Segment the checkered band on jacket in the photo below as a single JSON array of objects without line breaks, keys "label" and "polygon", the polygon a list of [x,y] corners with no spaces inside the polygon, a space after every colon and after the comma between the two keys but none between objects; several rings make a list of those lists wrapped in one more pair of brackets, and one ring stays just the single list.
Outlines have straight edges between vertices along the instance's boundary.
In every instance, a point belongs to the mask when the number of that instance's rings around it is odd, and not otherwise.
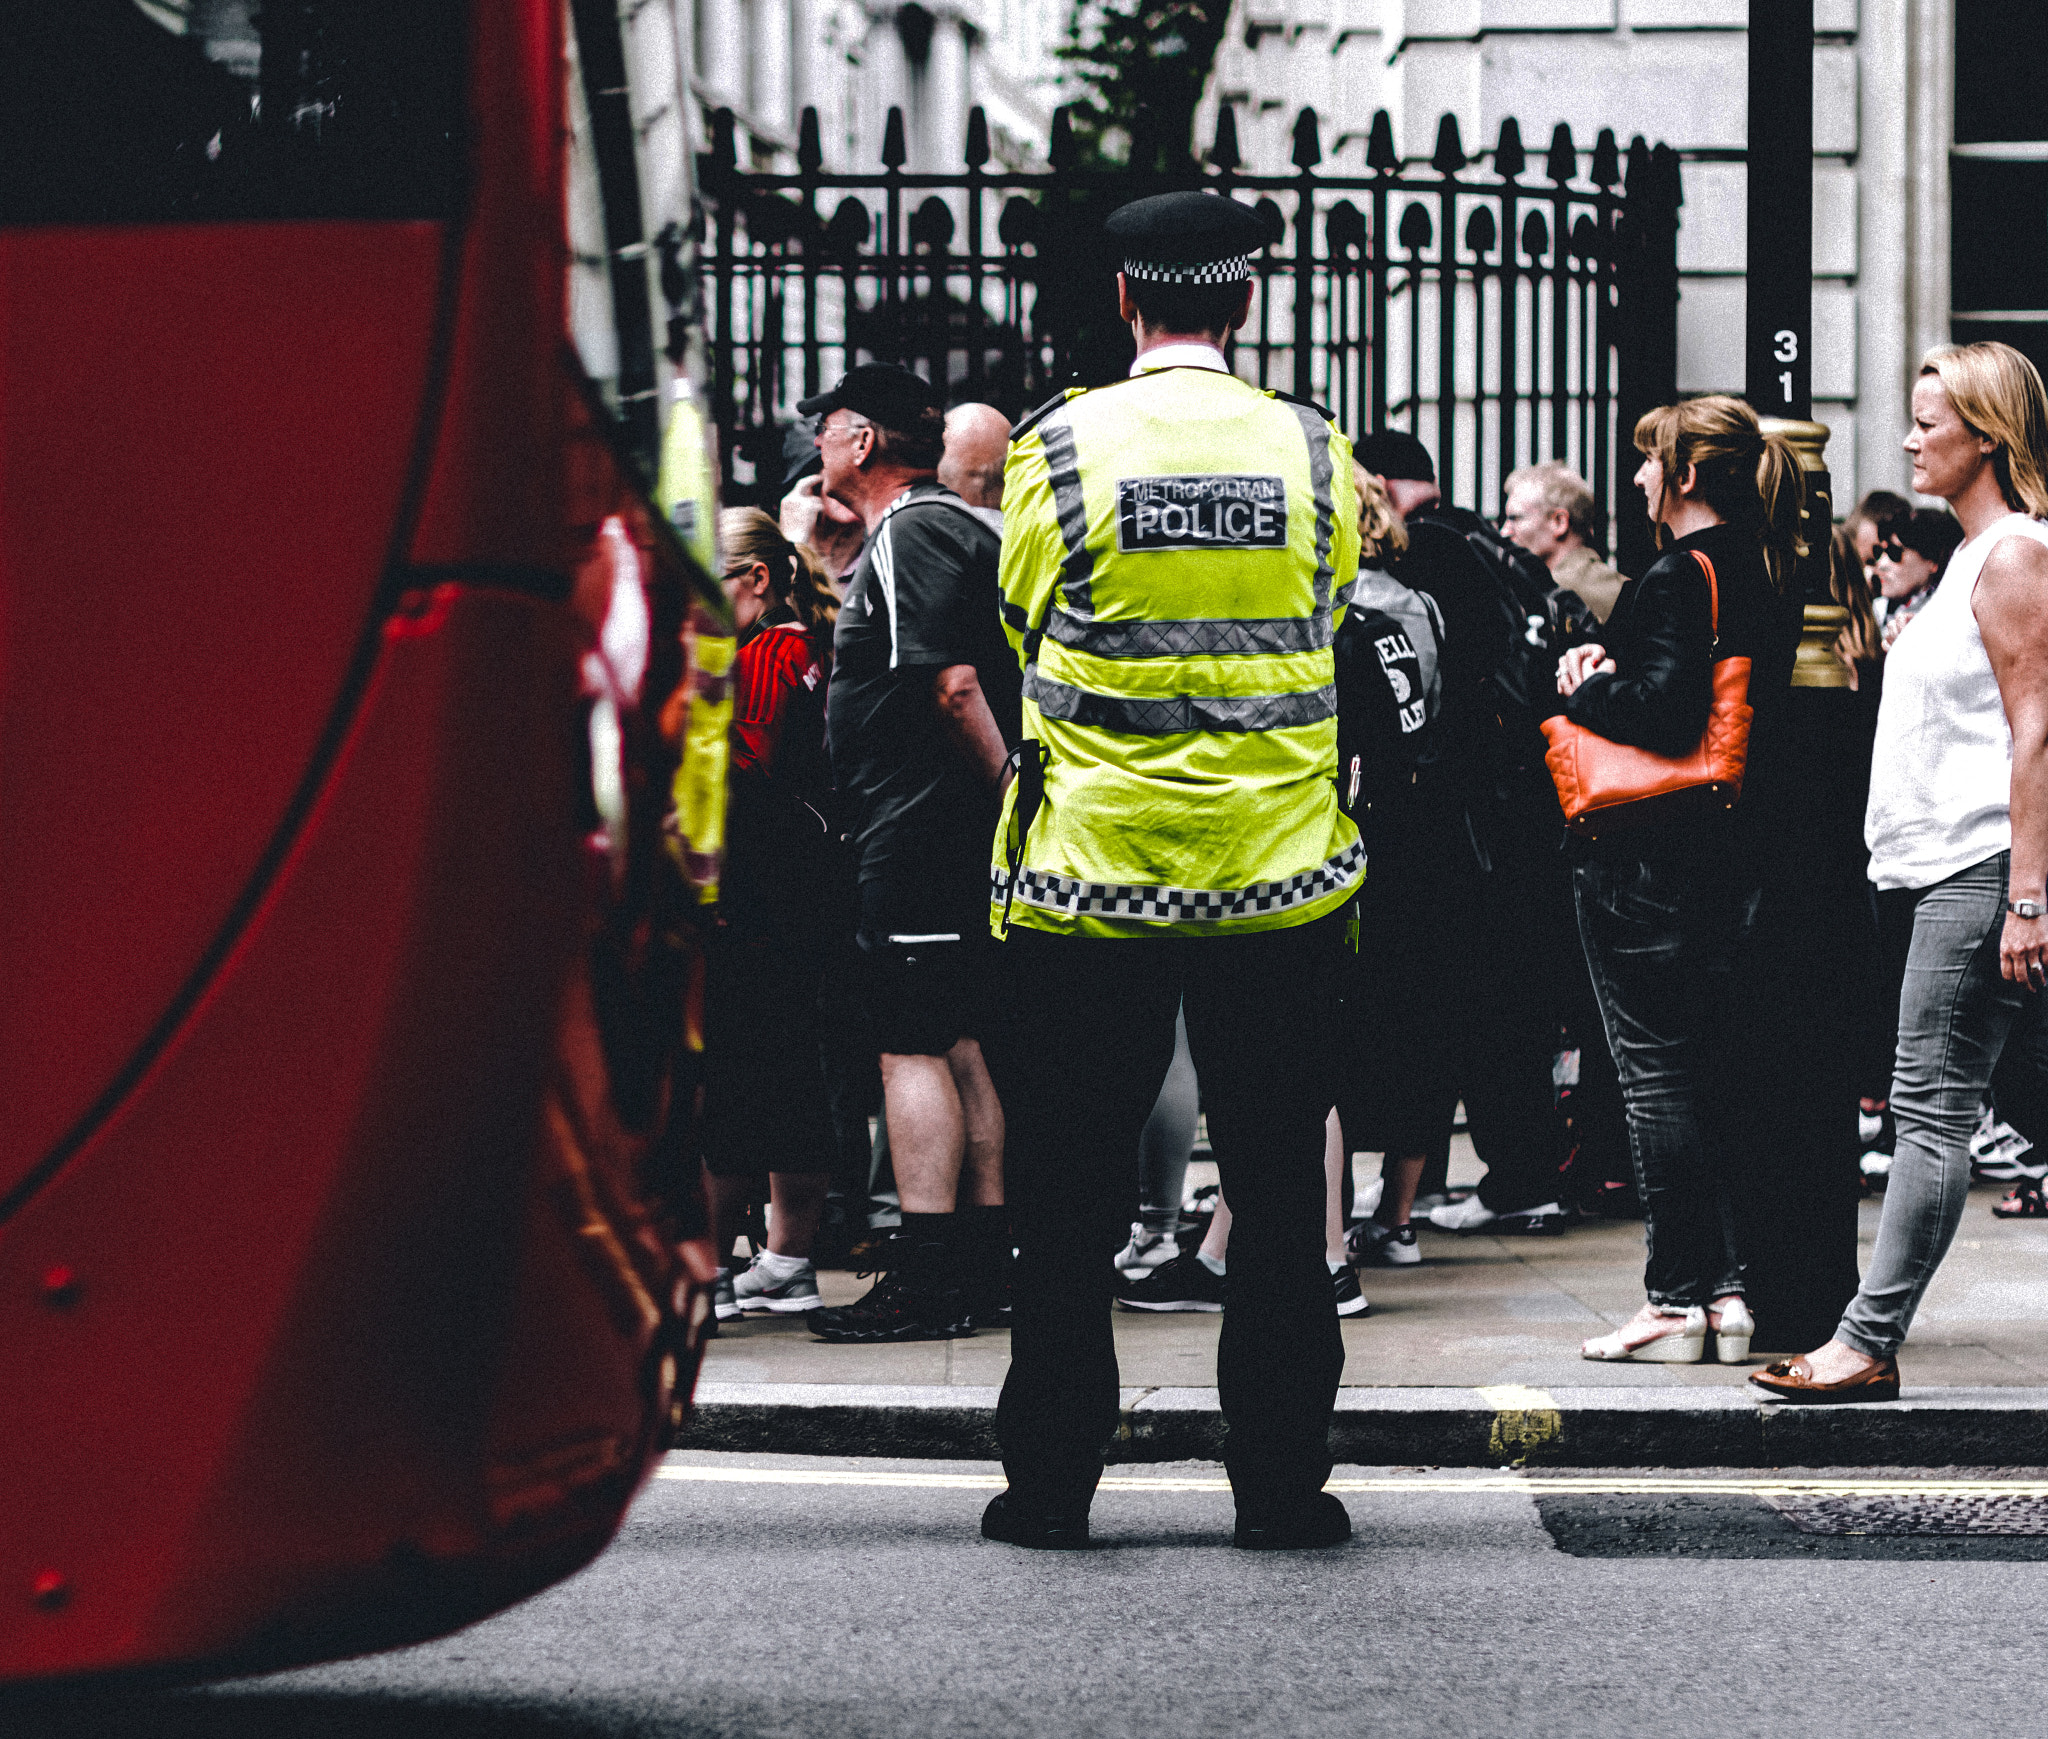
[{"label": "checkered band on jacket", "polygon": [[[1079,916],[1119,917],[1168,922],[1224,922],[1286,911],[1350,886],[1366,863],[1364,844],[1357,841],[1325,863],[1280,880],[1257,883],[1242,889],[1210,890],[1088,882],[1026,867],[1016,878],[1016,899],[1023,904]],[[992,903],[999,906],[1008,898],[1011,878],[999,865],[991,871]]]}]

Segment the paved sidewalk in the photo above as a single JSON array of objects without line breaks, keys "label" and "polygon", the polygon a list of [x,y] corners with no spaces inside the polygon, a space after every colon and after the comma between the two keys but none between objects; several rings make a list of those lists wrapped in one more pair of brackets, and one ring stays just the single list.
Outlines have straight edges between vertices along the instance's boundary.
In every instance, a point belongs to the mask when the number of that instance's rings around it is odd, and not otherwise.
[{"label": "paved sidewalk", "polygon": [[[1764,1463],[1793,1460],[1788,1433],[1829,1435],[1807,1446],[1847,1462],[2037,1461],[2048,1426],[2048,1221],[1998,1221],[1988,1211],[2005,1186],[1974,1188],[1961,1230],[1901,1357],[1905,1396],[1897,1406],[1812,1410],[1794,1427],[1786,1409],[1758,1406],[1740,1368],[1589,1363],[1578,1356],[1579,1341],[1627,1319],[1641,1302],[1642,1229],[1633,1222],[1584,1223],[1559,1238],[1460,1236],[1422,1229],[1420,1267],[1362,1272],[1371,1313],[1342,1324],[1347,1355],[1339,1432],[1359,1460],[1517,1460],[1519,1433],[1535,1437],[1537,1455],[1559,1455],[1558,1437],[1579,1440],[1567,1459]],[[984,1331],[964,1340],[868,1348],[817,1343],[800,1321],[752,1317],[725,1325],[703,1368],[692,1446],[766,1449],[812,1443],[822,1452],[986,1453],[992,1402],[1007,1365],[1007,1331]],[[1126,1451],[1133,1460],[1215,1452],[1221,1436],[1212,1387],[1219,1316],[1115,1313],[1127,1412]],[[832,1272],[820,1278],[829,1303],[855,1298],[872,1282]],[[1862,1259],[1876,1233],[1879,1197],[1862,1207]],[[1453,1181],[1477,1170],[1464,1155]]]}]

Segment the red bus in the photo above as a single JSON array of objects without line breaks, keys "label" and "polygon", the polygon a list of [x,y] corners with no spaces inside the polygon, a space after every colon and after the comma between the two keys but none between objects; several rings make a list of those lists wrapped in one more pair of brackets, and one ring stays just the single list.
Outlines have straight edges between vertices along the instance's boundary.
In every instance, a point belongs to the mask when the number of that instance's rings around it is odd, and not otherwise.
[{"label": "red bus", "polygon": [[0,25],[0,1683],[138,1670],[201,1674],[310,1661],[440,1635],[570,1573],[608,1541],[694,1383],[710,1253],[647,1179],[687,1144],[691,930],[716,862],[723,742],[717,682],[691,666],[723,629],[690,359],[694,315],[686,93],[669,0],[29,0]]}]

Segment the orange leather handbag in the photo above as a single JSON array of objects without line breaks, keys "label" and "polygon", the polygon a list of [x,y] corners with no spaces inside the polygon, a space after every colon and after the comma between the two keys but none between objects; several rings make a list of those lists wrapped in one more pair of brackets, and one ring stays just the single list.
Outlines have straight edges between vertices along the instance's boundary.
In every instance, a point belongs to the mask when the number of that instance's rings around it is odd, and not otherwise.
[{"label": "orange leather handbag", "polygon": [[[1714,662],[1712,706],[1702,740],[1689,754],[1674,758],[1613,741],[1559,714],[1542,722],[1548,745],[1545,757],[1569,826],[1587,838],[1660,822],[1690,807],[1732,808],[1740,797],[1746,766],[1753,710],[1748,700],[1751,659],[1731,656]],[[1707,575],[1712,601],[1712,624],[1718,645],[1718,585],[1714,567],[1705,554],[1693,552]]]}]

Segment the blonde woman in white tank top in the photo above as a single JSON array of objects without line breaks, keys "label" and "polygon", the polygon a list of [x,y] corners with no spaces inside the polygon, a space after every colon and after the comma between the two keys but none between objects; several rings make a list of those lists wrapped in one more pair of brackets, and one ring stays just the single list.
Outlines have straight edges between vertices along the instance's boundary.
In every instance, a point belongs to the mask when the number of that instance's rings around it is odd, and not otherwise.
[{"label": "blonde woman in white tank top", "polygon": [[2039,1144],[2048,1136],[2048,700],[2048,392],[2021,353],[1994,343],[1942,348],[1930,354],[1913,392],[1913,488],[1948,500],[1965,535],[1934,597],[1902,632],[1887,659],[1866,828],[1872,878],[1880,888],[1913,890],[1918,899],[1901,1003],[1892,1105],[1899,1135],[1875,1250],[1860,1290],[1828,1345],[1752,1376],[1751,1382],[1781,1401],[1893,1400],[1900,1390],[1896,1355],[1927,1285],[1953,1237],[1970,1183],[1968,1141],[1982,1097],[1996,1076],[2000,1113]]}]

